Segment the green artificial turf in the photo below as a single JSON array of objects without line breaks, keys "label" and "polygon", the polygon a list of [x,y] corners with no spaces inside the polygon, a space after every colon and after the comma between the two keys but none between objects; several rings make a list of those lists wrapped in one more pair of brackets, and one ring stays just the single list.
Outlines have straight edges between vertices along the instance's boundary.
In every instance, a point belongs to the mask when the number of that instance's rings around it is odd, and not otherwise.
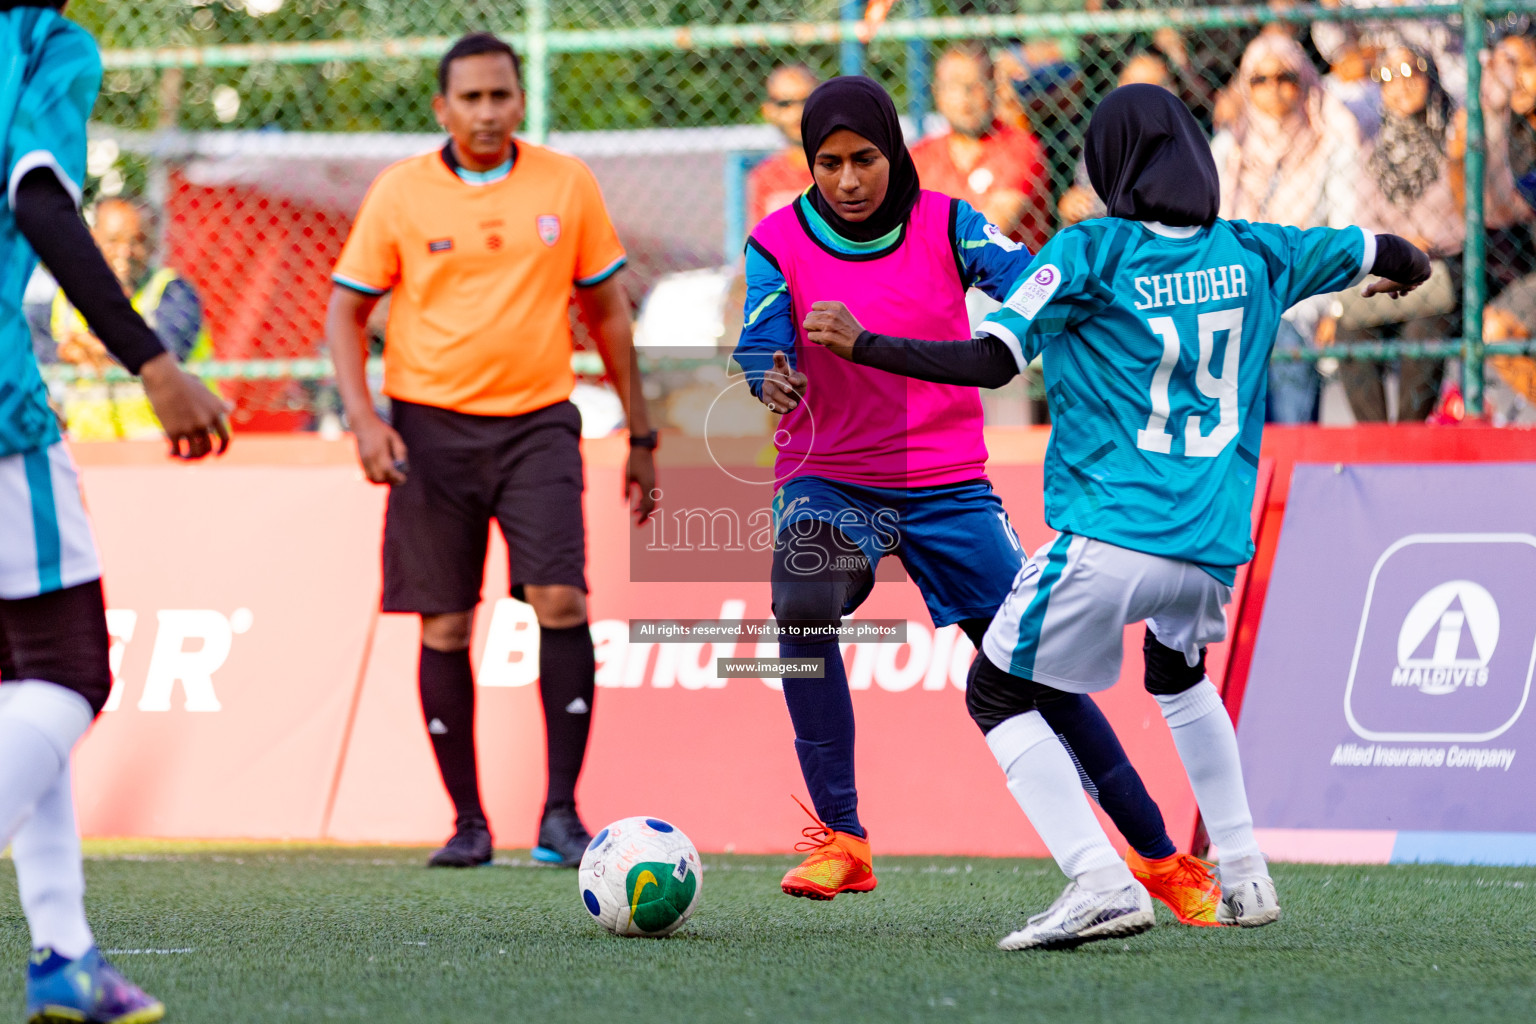
[{"label": "green artificial turf", "polygon": [[[1536,1018],[1536,869],[1426,866],[1274,866],[1285,915],[1278,924],[1255,930],[1181,928],[1162,910],[1152,933],[1061,953],[1001,953],[993,943],[1056,896],[1064,880],[1045,861],[882,857],[877,892],[823,903],[787,898],[776,889],[788,857],[708,856],[699,910],[681,933],[667,940],[616,939],[598,931],[577,899],[575,872],[530,866],[525,852],[503,852],[494,866],[462,872],[424,870],[425,851],[394,848],[118,843],[88,846],[88,904],[100,945],[134,979],[168,1003],[168,1021],[204,1024],[352,1021],[390,1022],[898,1021],[1140,1021],[1505,1022]],[[0,870],[0,963],[0,1021],[20,1019],[26,932],[9,869]]]}]

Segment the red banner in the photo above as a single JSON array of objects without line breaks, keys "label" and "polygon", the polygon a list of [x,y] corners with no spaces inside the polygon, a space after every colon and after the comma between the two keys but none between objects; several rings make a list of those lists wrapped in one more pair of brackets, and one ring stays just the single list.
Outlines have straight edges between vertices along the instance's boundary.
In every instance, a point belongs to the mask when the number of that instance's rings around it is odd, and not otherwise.
[{"label": "red banner", "polygon": [[[419,630],[414,616],[378,615],[378,548],[383,492],[360,479],[349,442],[241,438],[228,459],[190,467],[165,463],[154,446],[110,445],[76,447],[104,558],[119,695],[82,746],[77,768],[80,814],[86,834],[219,838],[291,838],[436,843],[451,830],[452,811],[438,779],[415,693]],[[808,823],[789,795],[804,792],[777,681],[717,678],[715,657],[757,655],[756,644],[629,644],[629,618],[770,618],[766,553],[759,583],[633,583],[627,578],[632,531],[619,498],[622,442],[587,444],[590,603],[599,683],[591,753],[578,795],[589,825],[644,812],[678,821],[705,851],[786,851]],[[861,815],[881,853],[1045,855],[964,708],[963,683],[973,650],[955,626],[934,631],[914,585],[881,582],[857,617],[908,620],[908,643],[851,645],[846,654],[857,719]],[[481,780],[493,830],[501,846],[528,846],[534,839],[544,780],[543,725],[537,689],[537,627],[527,606],[506,597],[505,553],[494,539],[474,648]],[[1158,708],[1141,687],[1140,626],[1128,629],[1123,683],[1098,697],[1181,844],[1194,830],[1195,806]],[[1049,540],[1040,505],[1043,432],[999,431],[989,434],[991,477],[1027,550]],[[1208,659],[1213,679],[1223,677],[1227,652],[1217,648]],[[1257,507],[1269,489],[1266,462]]]},{"label": "red banner", "polygon": [[113,699],[77,755],[77,802],[84,829],[95,835],[317,837],[320,830],[373,620],[379,585],[377,534],[383,497],[362,484],[351,467],[204,465],[99,466],[86,463],[82,476],[101,551],[117,673]]}]

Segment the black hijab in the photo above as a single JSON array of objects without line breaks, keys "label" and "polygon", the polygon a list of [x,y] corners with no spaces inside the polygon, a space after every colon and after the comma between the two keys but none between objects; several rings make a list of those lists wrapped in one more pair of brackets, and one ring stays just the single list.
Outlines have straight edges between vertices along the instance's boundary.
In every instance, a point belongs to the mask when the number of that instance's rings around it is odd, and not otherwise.
[{"label": "black hijab", "polygon": [[1184,103],[1166,89],[1151,84],[1134,84],[1116,88],[1097,106],[1087,130],[1084,155],[1090,181],[1112,217],[1182,226],[1209,225],[1218,217],[1220,190],[1214,158],[1199,125]]},{"label": "black hijab", "polygon": [[848,129],[873,143],[890,163],[889,185],[882,204],[865,220],[853,223],[839,216],[814,185],[810,191],[810,201],[818,213],[840,236],[855,242],[868,242],[882,237],[906,221],[917,200],[920,188],[916,168],[906,147],[894,103],[884,89],[870,78],[857,75],[832,78],[815,89],[805,103],[801,122],[804,150],[808,163],[814,170],[817,152],[828,137],[840,129]]}]

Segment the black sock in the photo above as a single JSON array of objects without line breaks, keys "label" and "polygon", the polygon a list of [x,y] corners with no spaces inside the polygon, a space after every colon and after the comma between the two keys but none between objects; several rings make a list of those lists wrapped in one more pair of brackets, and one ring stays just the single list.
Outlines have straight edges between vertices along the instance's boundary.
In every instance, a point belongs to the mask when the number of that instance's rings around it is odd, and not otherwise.
[{"label": "black sock", "polygon": [[824,658],[825,672],[823,679],[783,679],[783,693],[796,736],[795,745],[803,776],[818,816],[825,825],[837,831],[867,837],[857,815],[858,798],[855,777],[855,720],[841,651],[836,640],[811,642],[780,640],[779,651],[782,658]]},{"label": "black sock", "polygon": [[589,734],[595,690],[595,657],[588,623],[566,628],[540,627],[540,691],[545,718],[548,756],[548,782],[546,809],[574,808],[576,784],[583,764]]},{"label": "black sock", "polygon": [[1056,732],[1078,769],[1086,789],[1110,818],[1134,850],[1149,859],[1160,859],[1178,852],[1167,832],[1159,807],[1148,793],[1137,771],[1130,763],[1119,741],[1101,711],[1088,695],[1062,693],[1058,699],[1041,703],[1036,706],[1051,729]]},{"label": "black sock", "polygon": [[420,659],[419,682],[423,713],[443,781],[454,805],[459,825],[473,818],[484,825],[485,817],[479,796],[474,737],[474,686],[469,650],[445,652],[422,646]]},{"label": "black sock", "polygon": [[[1054,700],[1039,702],[1036,707],[1052,730],[1058,735],[1079,773],[1085,789],[1111,819],[1133,849],[1148,859],[1160,859],[1178,852],[1166,830],[1160,809],[1147,791],[1142,780],[1098,706],[1086,695],[1059,693]],[[979,651],[990,620],[973,617],[958,624]]]}]

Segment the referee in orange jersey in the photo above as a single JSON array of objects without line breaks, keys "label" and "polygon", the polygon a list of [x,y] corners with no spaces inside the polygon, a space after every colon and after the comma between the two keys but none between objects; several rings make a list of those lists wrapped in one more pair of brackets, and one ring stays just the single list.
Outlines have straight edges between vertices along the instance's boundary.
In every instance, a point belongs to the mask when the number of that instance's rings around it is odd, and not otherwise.
[{"label": "referee in orange jersey", "polygon": [[[441,150],[395,163],[372,183],[334,272],[326,330],[341,396],[368,480],[390,486],[383,541],[383,610],[421,615],[420,693],[424,717],[444,783],[457,811],[455,834],[429,861],[434,866],[470,867],[490,861],[493,845],[479,793],[473,732],[474,690],[469,649],[492,519],[508,541],[512,595],[532,605],[540,627],[540,684],[548,744],[548,788],[535,858],[574,867],[590,838],[575,809],[575,786],[584,759],[594,698],[594,655],[588,627],[579,413],[569,400],[574,384],[568,307],[572,290],[627,411],[630,445],[625,492],[638,526],[653,510],[655,432],[649,428],[631,336],[631,306],[618,274],[626,258],[593,175],[581,161],[513,138],[526,110],[518,57],[506,42],[484,33],[464,36],[441,59],[433,111],[450,138]],[[384,294],[391,294],[385,351],[384,391],[392,402],[390,423],[376,415],[365,375],[365,323]]]}]

